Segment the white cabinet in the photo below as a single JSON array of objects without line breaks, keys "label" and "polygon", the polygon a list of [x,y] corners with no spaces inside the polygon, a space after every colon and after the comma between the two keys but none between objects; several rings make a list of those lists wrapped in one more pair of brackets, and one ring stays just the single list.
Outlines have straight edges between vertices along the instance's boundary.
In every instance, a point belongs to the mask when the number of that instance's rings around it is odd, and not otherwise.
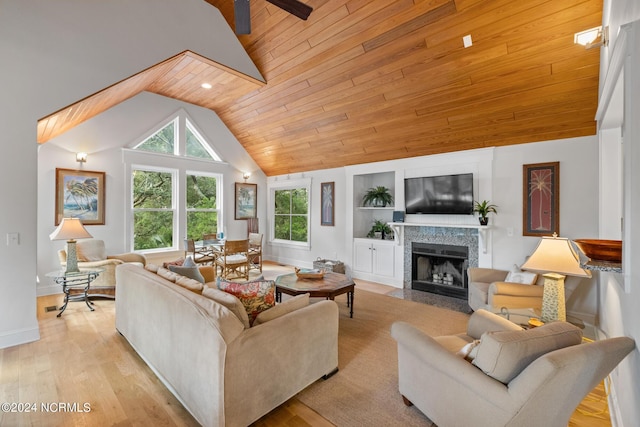
[{"label": "white cabinet", "polygon": [[[354,239],[353,272],[366,273],[362,278],[375,281],[376,277],[384,277],[393,278],[395,270],[395,243],[392,241],[388,241],[369,239]],[[366,276],[371,274],[371,277]]]}]

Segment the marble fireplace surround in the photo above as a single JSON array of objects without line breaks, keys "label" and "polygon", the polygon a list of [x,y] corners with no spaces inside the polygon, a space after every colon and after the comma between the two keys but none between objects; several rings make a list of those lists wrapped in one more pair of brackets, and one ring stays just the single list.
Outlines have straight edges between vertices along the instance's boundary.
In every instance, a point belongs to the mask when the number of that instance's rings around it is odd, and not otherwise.
[{"label": "marble fireplace surround", "polygon": [[469,267],[477,267],[479,264],[479,255],[482,241],[481,237],[483,230],[476,226],[469,227],[450,225],[452,226],[430,226],[401,224],[395,223],[394,225],[402,228],[401,234],[402,238],[404,255],[403,278],[403,289],[411,289],[412,242],[453,245],[465,246],[469,248],[469,254],[468,263]]}]

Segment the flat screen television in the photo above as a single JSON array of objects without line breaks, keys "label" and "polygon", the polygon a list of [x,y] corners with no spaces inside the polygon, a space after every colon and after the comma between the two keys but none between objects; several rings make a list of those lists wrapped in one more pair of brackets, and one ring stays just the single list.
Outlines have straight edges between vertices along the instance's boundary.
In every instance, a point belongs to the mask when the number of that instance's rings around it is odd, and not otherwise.
[{"label": "flat screen television", "polygon": [[462,174],[411,178],[405,178],[405,209],[407,214],[472,214],[473,210],[473,173]]}]

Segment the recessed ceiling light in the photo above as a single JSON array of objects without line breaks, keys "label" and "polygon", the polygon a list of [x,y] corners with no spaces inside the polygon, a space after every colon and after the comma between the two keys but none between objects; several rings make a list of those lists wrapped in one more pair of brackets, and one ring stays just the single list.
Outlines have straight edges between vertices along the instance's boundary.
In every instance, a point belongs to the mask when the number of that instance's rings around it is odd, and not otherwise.
[{"label": "recessed ceiling light", "polygon": [[208,83],[204,83],[200,86],[203,88],[207,89],[211,89],[212,87],[212,85]]}]

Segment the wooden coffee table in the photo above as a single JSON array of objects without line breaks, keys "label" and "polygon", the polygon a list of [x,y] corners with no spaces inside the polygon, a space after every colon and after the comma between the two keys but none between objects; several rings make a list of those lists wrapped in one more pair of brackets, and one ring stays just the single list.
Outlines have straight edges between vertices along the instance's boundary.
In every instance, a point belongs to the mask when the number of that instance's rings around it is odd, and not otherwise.
[{"label": "wooden coffee table", "polygon": [[342,294],[347,293],[347,305],[350,309],[350,317],[353,318],[354,293],[355,283],[350,277],[339,273],[327,272],[322,279],[316,279],[298,278],[295,273],[291,273],[278,276],[275,280],[276,288],[276,301],[280,302],[282,293],[293,296],[309,293],[311,297],[320,297],[332,300],[337,296]]}]

